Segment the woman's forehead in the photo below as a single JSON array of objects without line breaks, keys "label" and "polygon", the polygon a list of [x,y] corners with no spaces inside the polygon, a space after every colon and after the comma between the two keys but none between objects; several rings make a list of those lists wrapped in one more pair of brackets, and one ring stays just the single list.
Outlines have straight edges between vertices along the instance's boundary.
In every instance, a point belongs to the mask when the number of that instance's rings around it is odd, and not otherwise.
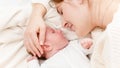
[{"label": "woman's forehead", "polygon": [[65,2],[62,2],[56,5],[57,10],[58,9],[63,8],[69,3]]}]

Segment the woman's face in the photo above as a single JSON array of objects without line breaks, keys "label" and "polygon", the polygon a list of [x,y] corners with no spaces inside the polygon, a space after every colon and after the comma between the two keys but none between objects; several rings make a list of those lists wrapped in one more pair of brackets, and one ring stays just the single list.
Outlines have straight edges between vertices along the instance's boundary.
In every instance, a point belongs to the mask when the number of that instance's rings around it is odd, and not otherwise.
[{"label": "woman's face", "polygon": [[69,1],[65,2],[67,1],[65,1],[57,5],[56,5],[58,13],[60,14],[63,20],[62,25],[64,26],[62,27],[68,28],[76,32],[79,37],[80,33],[84,31],[84,26],[85,28],[90,21],[89,9],[87,5],[87,4],[82,3],[84,4],[80,4],[78,1],[80,0],[71,0]]}]

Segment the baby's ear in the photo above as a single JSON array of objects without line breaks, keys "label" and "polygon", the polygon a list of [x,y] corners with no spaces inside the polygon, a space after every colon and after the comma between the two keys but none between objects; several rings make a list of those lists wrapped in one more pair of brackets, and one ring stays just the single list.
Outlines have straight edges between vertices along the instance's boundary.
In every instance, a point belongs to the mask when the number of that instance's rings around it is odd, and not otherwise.
[{"label": "baby's ear", "polygon": [[43,45],[44,50],[48,52],[52,50],[53,48],[49,45]]}]

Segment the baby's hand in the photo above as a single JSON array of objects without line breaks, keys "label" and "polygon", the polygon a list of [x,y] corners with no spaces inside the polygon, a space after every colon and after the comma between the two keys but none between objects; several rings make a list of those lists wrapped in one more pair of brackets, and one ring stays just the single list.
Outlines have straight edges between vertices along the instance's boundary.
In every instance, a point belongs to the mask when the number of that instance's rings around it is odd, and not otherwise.
[{"label": "baby's hand", "polygon": [[93,43],[93,42],[91,38],[84,38],[86,39],[82,39],[81,42],[80,42],[83,47],[83,48],[88,49],[90,48]]}]

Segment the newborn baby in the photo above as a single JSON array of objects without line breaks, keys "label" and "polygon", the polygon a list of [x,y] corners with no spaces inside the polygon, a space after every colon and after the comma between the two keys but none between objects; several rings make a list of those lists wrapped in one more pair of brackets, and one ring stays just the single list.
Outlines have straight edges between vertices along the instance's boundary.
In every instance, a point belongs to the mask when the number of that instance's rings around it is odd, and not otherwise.
[{"label": "newborn baby", "polygon": [[[42,44],[43,51],[44,49],[44,54],[41,56],[47,59],[51,57],[61,50],[65,48],[65,47],[69,45],[69,41],[65,38],[61,30],[53,29],[49,27],[47,27],[46,36],[46,40],[44,44],[43,46]],[[80,47],[82,45],[83,48],[88,49],[90,48],[92,44],[92,40],[90,38],[86,38],[80,41],[82,42],[78,43]],[[28,62],[33,62],[31,61],[38,59],[35,57],[33,57],[29,59]],[[34,68],[41,68],[40,67],[39,63],[38,62],[35,66],[34,64]],[[30,67],[28,68],[33,68],[33,67],[28,66]]]}]

